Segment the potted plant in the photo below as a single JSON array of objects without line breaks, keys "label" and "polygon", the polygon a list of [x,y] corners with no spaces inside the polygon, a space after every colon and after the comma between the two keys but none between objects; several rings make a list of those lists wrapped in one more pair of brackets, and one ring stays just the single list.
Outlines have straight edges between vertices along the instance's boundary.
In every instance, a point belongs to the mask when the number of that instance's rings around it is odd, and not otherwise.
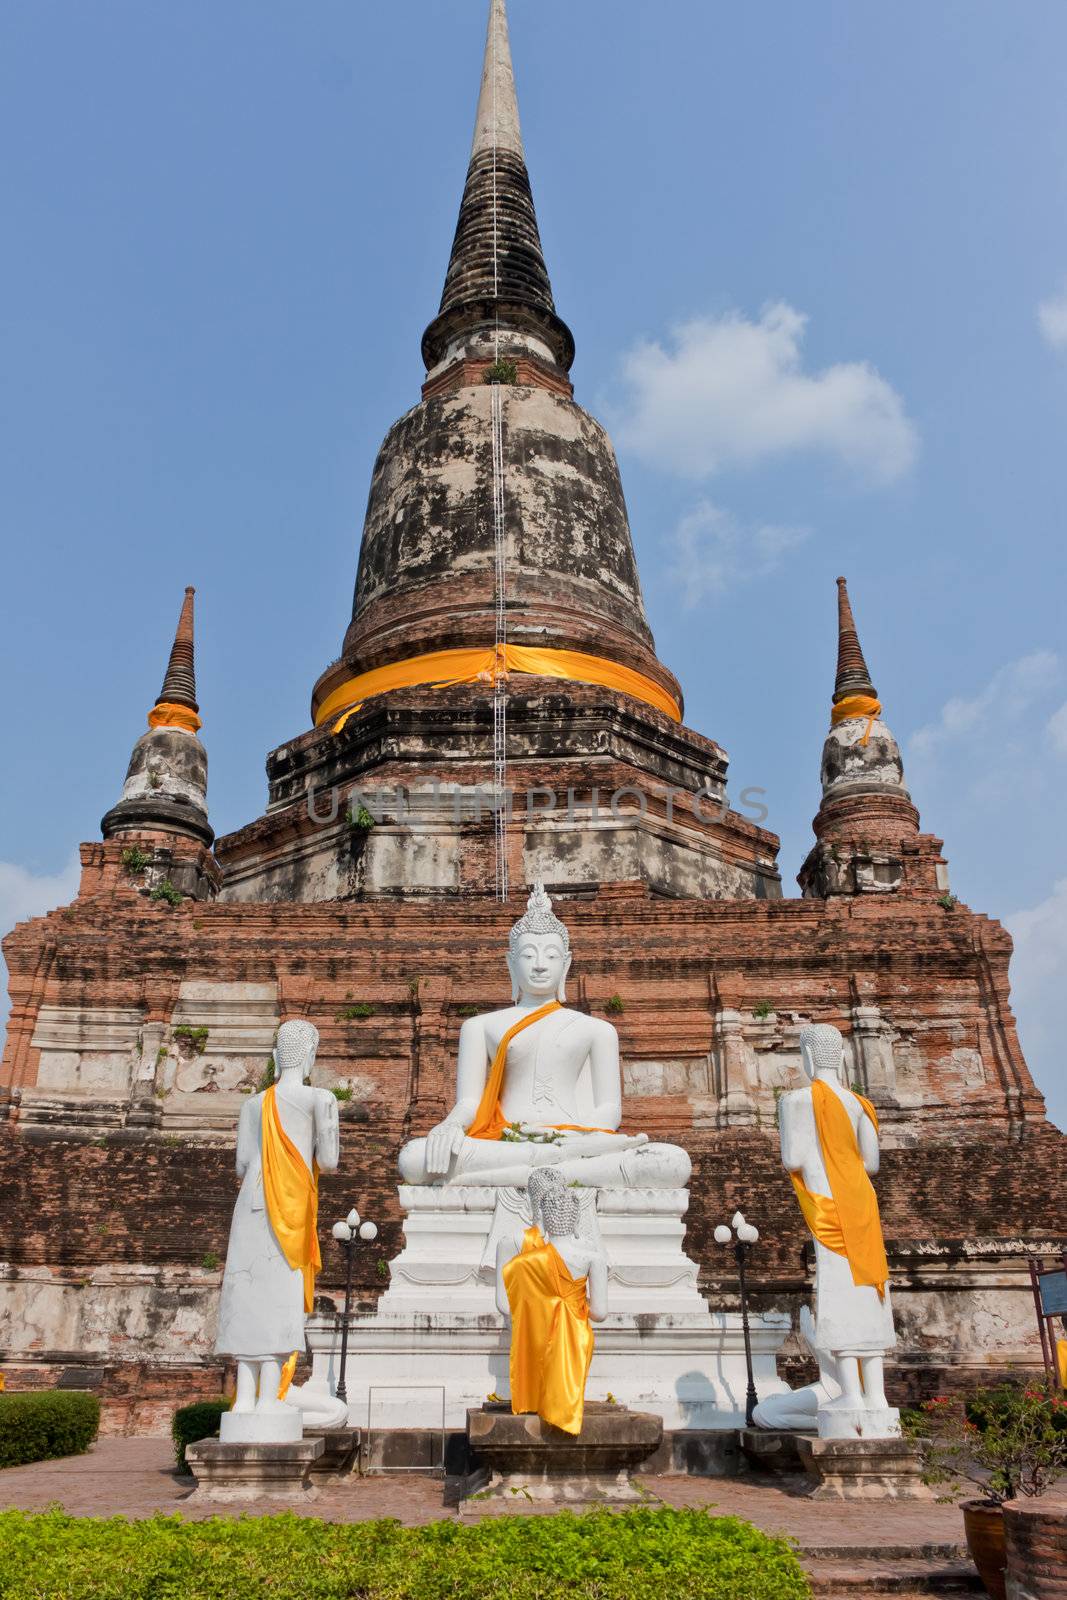
[{"label": "potted plant", "polygon": [[1042,1496],[1067,1469],[1067,1401],[1041,1388],[1006,1385],[974,1391],[967,1397],[936,1397],[904,1417],[905,1432],[920,1446],[926,1483],[947,1486],[946,1498],[958,1498],[970,1484],[979,1488],[981,1495],[962,1502],[968,1550],[992,1600],[1005,1600],[1005,1540],[1003,1503],[1019,1496]]}]

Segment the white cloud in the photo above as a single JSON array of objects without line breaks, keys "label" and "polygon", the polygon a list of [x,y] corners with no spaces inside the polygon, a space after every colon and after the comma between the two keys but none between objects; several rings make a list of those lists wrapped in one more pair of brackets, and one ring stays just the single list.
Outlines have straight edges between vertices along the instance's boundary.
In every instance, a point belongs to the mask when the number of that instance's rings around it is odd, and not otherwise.
[{"label": "white cloud", "polygon": [[980,692],[971,698],[955,697],[946,702],[937,721],[922,727],[913,734],[909,742],[910,752],[921,755],[931,754],[937,747],[954,740],[986,736],[994,729],[1012,722],[1044,693],[1053,687],[1060,677],[1060,659],[1053,651],[1041,650],[1027,655],[999,669]]},{"label": "white cloud", "polygon": [[674,556],[668,568],[668,576],[682,592],[684,609],[690,609],[707,597],[719,595],[751,579],[767,576],[778,568],[785,554],[809,536],[810,529],[770,524],[747,529],[730,512],[704,499],[682,518],[673,535]]},{"label": "white cloud", "polygon": [[46,913],[70,901],[77,891],[80,875],[79,857],[75,854],[57,874],[37,874],[19,864],[0,861],[0,934],[5,934],[17,923]]},{"label": "white cloud", "polygon": [[656,467],[700,480],[729,467],[747,467],[772,458],[806,452],[826,454],[874,482],[890,482],[908,471],[917,455],[918,437],[899,394],[868,362],[842,362],[814,372],[803,371],[801,347],[808,318],[782,301],[765,307],[755,322],[738,313],[695,319],[675,328],[667,345],[645,340],[623,358],[623,376],[629,390],[616,430],[619,441]]},{"label": "white cloud", "polygon": [[1037,310],[1038,324],[1043,337],[1050,347],[1056,350],[1067,350],[1067,281],[1061,290],[1040,303]]},{"label": "white cloud", "polygon": [[[57,874],[37,874],[19,864],[0,861],[0,936],[4,935],[17,923],[43,914],[69,902],[76,894],[80,876],[79,858],[76,853]],[[5,964],[0,958],[0,1050],[2,1050],[9,1005]]]},{"label": "white cloud", "polygon": [[1021,1041],[1032,1073],[1047,1098],[1049,1112],[1061,1127],[1067,1128],[1067,1094],[1062,1037],[1062,995],[1067,984],[1067,877],[1058,881],[1049,897],[1034,907],[1014,913],[1003,919],[1016,944],[1011,966],[1012,1002],[1019,1024]]},{"label": "white cloud", "polygon": [[1050,743],[1057,754],[1067,755],[1067,701],[1052,716],[1049,720],[1046,730]]}]

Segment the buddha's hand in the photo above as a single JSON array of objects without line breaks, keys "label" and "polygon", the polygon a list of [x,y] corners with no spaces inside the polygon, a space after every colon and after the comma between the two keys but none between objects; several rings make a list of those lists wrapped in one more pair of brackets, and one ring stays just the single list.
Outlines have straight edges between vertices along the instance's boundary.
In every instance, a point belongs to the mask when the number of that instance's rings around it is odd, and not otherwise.
[{"label": "buddha's hand", "polygon": [[426,1171],[432,1176],[447,1174],[453,1156],[461,1149],[465,1136],[465,1130],[461,1124],[450,1120],[446,1120],[430,1131],[426,1139]]}]

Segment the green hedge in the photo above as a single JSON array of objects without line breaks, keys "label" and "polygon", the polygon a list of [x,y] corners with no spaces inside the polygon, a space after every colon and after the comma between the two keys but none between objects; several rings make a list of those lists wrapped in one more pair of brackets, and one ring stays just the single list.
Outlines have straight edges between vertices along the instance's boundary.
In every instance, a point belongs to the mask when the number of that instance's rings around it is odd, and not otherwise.
[{"label": "green hedge", "polygon": [[333,1524],[291,1515],[184,1523],[179,1516],[142,1521],[77,1519],[55,1511],[40,1515],[0,1512],[0,1595],[12,1600],[176,1600],[264,1600],[807,1600],[811,1589],[791,1547],[732,1517],[715,1518],[703,1511],[641,1508],[630,1512],[493,1517],[472,1525],[447,1520],[408,1530],[394,1521]]},{"label": "green hedge", "polygon": [[87,1393],[72,1391],[48,1391],[0,1395],[0,1469],[85,1452],[97,1436],[100,1417],[100,1404],[96,1397]]},{"label": "green hedge", "polygon": [[185,1453],[188,1445],[218,1435],[222,1414],[230,1409],[231,1400],[225,1396],[191,1404],[176,1411],[172,1420],[171,1433],[175,1448],[177,1470],[184,1472],[188,1470]]}]

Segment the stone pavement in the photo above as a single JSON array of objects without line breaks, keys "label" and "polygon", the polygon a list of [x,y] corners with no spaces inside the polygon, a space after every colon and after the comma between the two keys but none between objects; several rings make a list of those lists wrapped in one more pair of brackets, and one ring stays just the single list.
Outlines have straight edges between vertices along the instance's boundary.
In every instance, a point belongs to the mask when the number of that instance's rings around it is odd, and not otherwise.
[{"label": "stone pavement", "polygon": [[[702,1507],[746,1518],[766,1532],[791,1536],[813,1560],[845,1551],[878,1552],[881,1557],[944,1555],[962,1548],[962,1520],[956,1507],[921,1503],[840,1504],[809,1501],[789,1479],[702,1478],[678,1476],[642,1479],[651,1500],[679,1507]],[[218,1513],[217,1508],[188,1502],[192,1480],[174,1473],[171,1442],[157,1438],[103,1438],[85,1455],[0,1471],[0,1509],[41,1510],[55,1504],[74,1515],[142,1517],[176,1511],[198,1519]],[[409,1526],[457,1515],[444,1505],[442,1480],[415,1474],[325,1479],[310,1513],[331,1521],[351,1521],[393,1516]],[[513,1507],[469,1501],[466,1515],[507,1514]],[[278,1509],[277,1502],[252,1502],[247,1514],[264,1515]],[[552,1510],[518,1498],[513,1509],[520,1512]]]}]

